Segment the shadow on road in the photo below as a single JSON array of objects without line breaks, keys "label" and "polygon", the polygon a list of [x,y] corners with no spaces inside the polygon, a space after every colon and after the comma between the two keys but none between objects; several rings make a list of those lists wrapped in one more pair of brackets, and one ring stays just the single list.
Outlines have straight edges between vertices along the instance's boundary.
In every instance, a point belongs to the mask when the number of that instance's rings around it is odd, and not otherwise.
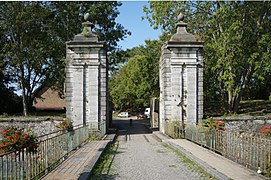
[{"label": "shadow on road", "polygon": [[150,129],[147,127],[150,127],[150,124],[149,119],[144,119],[126,118],[117,118],[112,120],[112,126],[118,130],[118,135],[125,135],[130,134],[128,135],[137,134],[148,134],[152,133]]}]

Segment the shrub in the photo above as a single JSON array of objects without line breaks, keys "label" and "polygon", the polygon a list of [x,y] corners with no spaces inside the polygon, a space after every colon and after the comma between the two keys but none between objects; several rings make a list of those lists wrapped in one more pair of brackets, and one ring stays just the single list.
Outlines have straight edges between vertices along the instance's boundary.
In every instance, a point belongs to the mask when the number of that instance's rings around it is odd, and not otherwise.
[{"label": "shrub", "polygon": [[259,131],[260,133],[265,135],[271,137],[271,128],[270,130],[271,127],[267,125],[263,126]]},{"label": "shrub", "polygon": [[211,118],[206,119],[202,121],[202,125],[205,127],[208,127],[210,129],[220,130],[224,130],[225,125],[224,122],[217,120],[216,120],[211,117]]},{"label": "shrub", "polygon": [[62,130],[67,130],[69,131],[73,130],[73,121],[68,118],[65,118],[62,122],[57,125],[57,127],[61,129]]},{"label": "shrub", "polygon": [[27,152],[36,152],[39,144],[37,137],[30,131],[26,132],[26,133],[21,130],[18,129],[13,127],[8,128],[2,129],[2,139],[0,142],[0,154],[1,154],[13,151],[15,153],[20,151],[24,149],[26,149]]}]

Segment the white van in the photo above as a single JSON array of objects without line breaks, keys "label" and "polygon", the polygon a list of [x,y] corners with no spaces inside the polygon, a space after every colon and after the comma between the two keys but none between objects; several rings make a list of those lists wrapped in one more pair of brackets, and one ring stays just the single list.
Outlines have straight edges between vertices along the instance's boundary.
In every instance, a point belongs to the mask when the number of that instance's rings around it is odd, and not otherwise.
[{"label": "white van", "polygon": [[146,118],[150,118],[150,108],[145,108],[145,112],[143,113],[148,117]]}]

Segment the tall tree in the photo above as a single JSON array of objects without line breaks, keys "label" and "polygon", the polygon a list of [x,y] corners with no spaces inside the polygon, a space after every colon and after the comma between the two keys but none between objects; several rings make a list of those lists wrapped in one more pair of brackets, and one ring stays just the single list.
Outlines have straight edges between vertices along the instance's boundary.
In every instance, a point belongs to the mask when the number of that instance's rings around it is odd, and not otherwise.
[{"label": "tall tree", "polygon": [[127,53],[131,56],[127,64],[122,67],[115,75],[111,77],[109,85],[111,97],[116,109],[122,110],[127,109],[131,109],[135,110],[139,109],[143,107],[148,107],[150,102],[150,97],[159,97],[159,67],[159,58],[160,54],[159,51],[161,47],[161,42],[155,40],[151,41],[146,41],[146,46],[141,46],[130,49]]},{"label": "tall tree", "polygon": [[5,44],[3,48],[4,56],[4,61],[8,64],[7,71],[13,77],[13,81],[18,83],[22,91],[23,109],[23,114],[27,116],[28,109],[31,104],[29,103],[33,101],[33,91],[49,77],[50,77],[50,70],[53,64],[51,57],[50,59],[51,51],[49,45],[51,41],[47,31],[48,26],[46,26],[48,17],[50,13],[47,9],[43,7],[41,3],[37,2],[1,2],[0,11],[0,16],[1,30],[4,32]]},{"label": "tall tree", "polygon": [[271,6],[270,2],[262,3],[264,2],[243,2],[229,2],[225,3],[221,2],[217,2],[215,22],[217,25],[217,34],[212,33],[206,41],[209,45],[207,50],[215,59],[211,58],[206,60],[214,62],[213,70],[219,73],[218,80],[222,85],[221,89],[227,91],[227,99],[230,112],[237,113],[239,104],[244,93],[252,79],[257,81],[264,78],[264,74],[269,73],[271,64],[270,57],[270,52],[268,52],[270,48],[269,42],[271,37],[268,28],[271,24],[270,14]]},{"label": "tall tree", "polygon": [[[150,8],[145,8],[146,17],[154,28],[161,26],[164,31],[173,34],[172,30],[175,24],[169,20],[174,14],[174,16],[181,11],[185,12],[190,29],[197,37],[205,42],[204,50],[205,70],[204,72],[205,84],[204,88],[206,101],[211,99],[216,100],[218,96],[222,101],[227,99],[228,105],[228,111],[237,113],[240,101],[244,94],[244,90],[248,88],[249,83],[252,79],[255,81],[265,78],[265,74],[270,73],[270,67],[271,63],[270,58],[270,32],[269,28],[271,24],[271,2],[252,2],[242,1],[238,2],[234,1],[227,2],[222,1],[202,2],[197,2],[193,1],[189,2],[172,2],[150,2]],[[162,8],[161,3],[164,3]]]},{"label": "tall tree", "polygon": [[21,91],[23,103],[23,114],[26,115],[40,89],[47,85],[57,84],[62,85],[64,81],[65,51],[65,42],[72,39],[74,35],[80,32],[82,27],[83,14],[87,12],[91,14],[94,24],[96,24],[96,31],[105,42],[108,50],[114,49],[117,41],[123,39],[129,32],[121,25],[115,22],[118,12],[117,8],[122,4],[118,2],[30,2],[0,2],[0,30],[3,34],[4,46],[0,48],[3,53],[3,59],[7,65],[6,72],[11,75],[13,82],[18,84]]}]

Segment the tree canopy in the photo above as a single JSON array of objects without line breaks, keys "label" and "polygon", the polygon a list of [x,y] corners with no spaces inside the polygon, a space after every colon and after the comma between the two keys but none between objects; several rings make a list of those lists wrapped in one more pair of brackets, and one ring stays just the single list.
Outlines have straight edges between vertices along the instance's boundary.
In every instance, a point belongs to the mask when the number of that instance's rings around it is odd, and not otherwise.
[{"label": "tree canopy", "polygon": [[25,1],[21,2],[0,2],[0,18],[1,44],[3,44],[0,49],[1,56],[1,62],[5,62],[5,75],[12,77],[8,83],[16,86],[17,90],[21,90],[24,110],[24,115],[26,115],[40,89],[45,86],[50,85],[57,85],[62,86],[64,82],[65,52],[65,42],[71,40],[75,34],[81,32],[84,13],[89,12],[92,18],[92,22],[96,25],[95,28],[96,32],[100,37],[100,41],[105,41],[107,50],[114,50],[118,41],[126,37],[130,33],[120,24],[115,22],[116,18],[119,13],[118,8],[121,4],[120,2],[65,2],[29,2]]},{"label": "tree canopy", "polygon": [[[222,103],[226,101],[228,105],[228,111],[236,113],[238,110],[238,106],[242,98],[247,99],[251,98],[249,93],[246,93],[259,84],[267,84],[271,68],[271,55],[270,50],[271,46],[270,41],[271,36],[270,32],[271,22],[271,2],[265,2],[231,1],[211,1],[207,2],[201,1],[186,1],[180,2],[176,1],[164,2],[153,2],[150,2],[150,8],[144,7],[146,17],[154,28],[161,27],[165,34],[160,38],[166,42],[174,32],[175,19],[180,12],[185,13],[185,20],[188,24],[189,30],[197,36],[201,40],[205,41],[204,52],[205,69],[204,72],[204,93],[206,105],[211,102]],[[265,92],[270,93],[271,88],[269,83],[269,87],[266,87]],[[264,99],[269,97],[260,97]]]},{"label": "tree canopy", "polygon": [[115,74],[111,78],[109,84],[110,93],[112,100],[115,109],[120,110],[130,109],[135,110],[139,110],[150,105],[150,97],[159,97],[159,62],[160,54],[161,42],[154,40],[147,40],[145,46],[139,46],[126,51],[130,58],[126,64]]}]

